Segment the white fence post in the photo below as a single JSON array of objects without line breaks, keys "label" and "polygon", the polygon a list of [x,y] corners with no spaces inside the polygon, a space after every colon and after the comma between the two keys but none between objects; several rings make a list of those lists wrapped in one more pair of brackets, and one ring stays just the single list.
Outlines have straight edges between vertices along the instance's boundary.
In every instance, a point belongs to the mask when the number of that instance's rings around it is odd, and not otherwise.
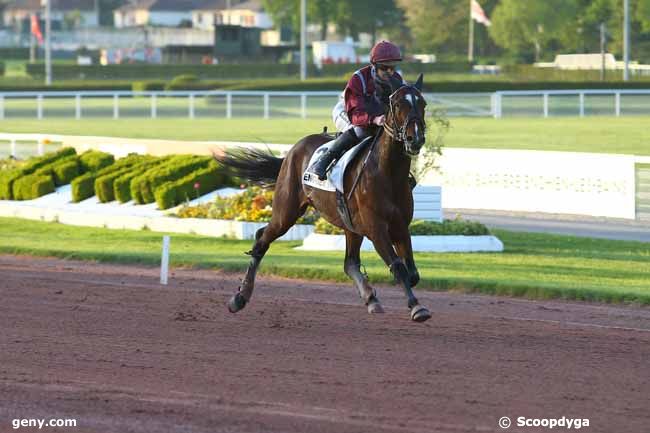
[{"label": "white fence post", "polygon": [[307,117],[307,94],[303,93],[302,95],[301,93],[301,117],[304,119],[308,118]]},{"label": "white fence post", "polygon": [[579,92],[579,113],[580,117],[584,117],[585,115],[585,95],[582,91],[580,94]]},{"label": "white fence post", "polygon": [[15,160],[17,157],[17,150],[16,139],[13,139],[13,137],[10,141],[10,154]]},{"label": "white fence post", "polygon": [[496,92],[492,94],[492,100],[491,98],[492,106],[492,111],[494,118],[501,118],[502,116],[502,95],[500,92]]},{"label": "white fence post", "polygon": [[5,117],[5,112],[4,108],[5,104],[4,105],[5,98],[4,100],[4,95],[0,95],[0,120],[3,120]]},{"label": "white fence post", "polygon": [[231,94],[230,92],[226,94],[226,118],[231,119],[232,117],[232,92]]},{"label": "white fence post", "polygon": [[188,114],[190,119],[194,119],[195,117],[195,99],[194,94],[189,94],[188,102],[189,108],[189,114]]},{"label": "white fence post", "polygon": [[37,149],[37,154],[40,156],[44,155],[44,140],[45,139],[41,138],[38,140]]},{"label": "white fence post", "polygon": [[160,283],[164,285],[168,285],[168,276],[169,256],[170,236],[164,234],[163,238],[162,253],[161,262]]},{"label": "white fence post", "polygon": [[544,93],[543,96],[543,102],[544,118],[548,118],[549,116],[549,95],[548,93]]},{"label": "white fence post", "polygon": [[113,99],[113,118],[115,119],[119,119],[119,94],[114,94]]},{"label": "white fence post", "polygon": [[154,119],[157,117],[157,101],[156,94],[152,94],[151,97],[151,118],[155,118]]},{"label": "white fence post", "polygon": [[81,119],[81,96],[80,94],[76,94],[75,97],[75,117],[77,120]]},{"label": "white fence post", "polygon": [[43,118],[43,96],[42,94],[38,94],[37,99],[37,118],[38,120],[42,120]]},{"label": "white fence post", "polygon": [[616,92],[615,97],[615,115],[618,117],[620,117],[621,113],[621,96],[620,92]]},{"label": "white fence post", "polygon": [[264,113],[264,119],[269,119],[269,102],[270,96],[268,93],[264,93],[263,97]]}]

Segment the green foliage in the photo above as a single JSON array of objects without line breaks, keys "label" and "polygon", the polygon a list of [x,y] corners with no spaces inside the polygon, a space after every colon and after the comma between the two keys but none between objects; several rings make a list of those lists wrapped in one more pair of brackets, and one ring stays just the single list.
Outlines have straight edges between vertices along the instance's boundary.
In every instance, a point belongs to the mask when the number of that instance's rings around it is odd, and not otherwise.
[{"label": "green foliage", "polygon": [[[450,236],[454,235],[459,236],[481,236],[490,234],[489,230],[481,223],[472,221],[466,221],[459,218],[452,220],[445,220],[441,223],[433,221],[418,220],[414,220],[409,227],[410,234],[414,236]],[[322,217],[315,222],[315,233],[323,234],[340,235],[344,234],[344,230],[329,223]]]},{"label": "green foliage", "polygon": [[166,182],[177,180],[197,170],[207,167],[213,158],[206,156],[176,155],[163,164],[151,168],[142,174],[134,178],[130,183],[131,194],[136,203],[141,204],[151,203],[155,201],[155,192],[156,188]]},{"label": "green foliage", "polygon": [[97,174],[92,172],[90,172],[74,179],[71,183],[72,201],[77,203],[91,197],[95,195],[94,188],[94,184]]},{"label": "green foliage", "polygon": [[[186,205],[180,208],[176,215],[182,218],[201,218],[256,222],[267,222],[271,219],[274,191],[270,189],[266,189],[256,186],[250,186],[236,194],[226,197],[216,197],[212,203],[208,203],[196,206],[190,206]],[[305,213],[297,222],[299,224],[312,224],[319,218],[319,214],[310,206]],[[193,191],[193,193],[186,196],[183,200],[190,200],[198,197],[197,191]],[[227,186],[228,183],[226,178],[222,186]]]},{"label": "green foliage", "polygon": [[4,76],[5,70],[5,63],[0,61],[0,76]]},{"label": "green foliage", "polygon": [[165,85],[163,81],[134,81],[132,84],[131,90],[135,92],[152,91],[160,91],[164,90]]},{"label": "green foliage", "polygon": [[[163,158],[149,159],[133,167],[133,169],[126,173],[115,179],[113,186],[114,195],[116,199],[122,203],[125,203],[133,199],[131,187],[131,183],[133,179],[139,176],[144,172],[153,167],[155,167],[169,160],[169,157]],[[138,196],[141,201],[141,196],[138,191]]]},{"label": "green foliage", "polygon": [[121,176],[133,170],[133,167],[127,167],[120,170],[105,174],[97,177],[94,183],[94,190],[100,202],[105,203],[115,200],[114,189],[114,181]]},{"label": "green foliage", "polygon": [[22,169],[16,168],[15,169],[3,170],[0,174],[0,199],[5,200],[9,200],[13,199],[13,185],[17,179],[24,175]]},{"label": "green foliage", "polygon": [[214,190],[224,185],[226,179],[222,170],[216,162],[211,161],[208,167],[195,171],[180,179],[166,183],[155,190],[155,200],[159,209],[167,209],[175,206],[195,195],[199,196]]},{"label": "green foliage", "polygon": [[70,183],[71,180],[79,175],[79,164],[77,155],[71,155],[52,162],[40,168],[33,173],[42,176],[51,176],[54,182],[55,186],[61,186]]},{"label": "green foliage", "polygon": [[419,52],[427,53],[456,52],[465,52],[467,42],[466,37],[461,39],[459,35],[467,35],[467,28],[468,2],[453,0],[398,0],[398,4],[404,9],[406,18],[413,37],[413,48]]},{"label": "green foliage", "polygon": [[109,166],[115,162],[115,157],[111,154],[94,150],[89,150],[80,155],[79,160],[80,167],[82,173],[93,172],[99,171],[105,167]]},{"label": "green foliage", "polygon": [[344,231],[343,229],[333,225],[323,218],[319,218],[315,223],[315,227],[314,229],[315,233],[321,234],[334,235],[343,235]]},{"label": "green foliage", "polygon": [[116,171],[123,170],[124,168],[132,166],[140,162],[145,159],[152,158],[150,157],[134,154],[128,156],[119,160],[113,164],[105,167],[96,172],[89,172],[75,179],[71,182],[72,198],[74,202],[79,202],[95,195],[95,191],[94,184],[97,177],[109,174]]},{"label": "green foliage", "polygon": [[166,84],[164,88],[166,91],[181,90],[186,89],[187,87],[199,82],[199,78],[194,74],[183,74],[173,78],[170,82]]},{"label": "green foliage", "polygon": [[72,159],[64,161],[60,163],[55,164],[52,168],[53,175],[53,179],[56,186],[66,185],[70,183],[73,179],[79,176],[80,172],[79,162],[77,157],[72,157]]},{"label": "green foliage", "polygon": [[490,235],[489,229],[479,222],[473,221],[466,221],[459,218],[452,220],[446,219],[441,223],[433,221],[418,220],[414,220],[411,224],[409,228],[411,235],[429,235],[448,236],[452,235],[473,236],[479,236]]},{"label": "green foliage", "polygon": [[518,54],[534,51],[536,61],[540,60],[542,51],[547,47],[550,41],[557,38],[558,34],[575,25],[575,18],[577,11],[577,5],[576,0],[530,0],[523,2],[516,0],[502,0],[493,12],[492,25],[489,30],[490,35],[499,46]]},{"label": "green foliage", "polygon": [[54,182],[51,176],[45,175],[33,174],[20,177],[14,182],[13,189],[13,200],[32,200],[55,191],[55,187]]},{"label": "green foliage", "polygon": [[15,181],[21,177],[34,173],[39,169],[48,165],[60,159],[77,154],[74,148],[68,147],[55,152],[48,153],[42,156],[31,158],[18,168],[4,172],[0,172],[0,199],[10,200],[14,198],[13,186]]}]

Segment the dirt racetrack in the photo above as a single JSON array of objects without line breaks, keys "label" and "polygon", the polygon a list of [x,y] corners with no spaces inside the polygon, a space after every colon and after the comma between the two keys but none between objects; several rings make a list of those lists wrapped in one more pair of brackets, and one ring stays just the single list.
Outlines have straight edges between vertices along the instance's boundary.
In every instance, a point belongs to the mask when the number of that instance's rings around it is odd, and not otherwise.
[{"label": "dirt racetrack", "polygon": [[0,255],[0,432],[40,430],[25,428],[13,430],[12,419],[45,418],[77,419],[77,428],[44,428],[39,431],[102,432],[283,432],[501,432],[498,421],[503,415],[512,418],[511,432],[568,431],[564,428],[516,427],[516,418],[589,418],[585,432],[650,433],[650,308],[528,300],[418,291],[420,301],[431,309],[434,318],[423,324],[410,323],[401,293],[394,287],[377,287],[387,314],[369,316],[351,286],[259,277],[256,294],[247,308],[236,315],[228,313],[224,303],[237,286],[239,275],[193,270],[175,270],[167,287],[158,285],[157,269]]}]

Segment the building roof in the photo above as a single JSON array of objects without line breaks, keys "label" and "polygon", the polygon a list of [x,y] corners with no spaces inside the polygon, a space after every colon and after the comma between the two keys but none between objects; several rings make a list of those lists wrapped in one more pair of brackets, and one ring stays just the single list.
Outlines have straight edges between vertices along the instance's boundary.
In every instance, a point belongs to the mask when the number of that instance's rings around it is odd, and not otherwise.
[{"label": "building roof", "polygon": [[233,10],[251,10],[256,12],[263,11],[263,7],[261,1],[251,0],[204,0],[201,6],[194,9],[197,10],[208,11]]},{"label": "building roof", "polygon": [[138,10],[161,11],[171,11],[186,12],[197,8],[203,4],[206,0],[131,0],[129,3],[124,5],[117,9],[118,11],[123,12]]},{"label": "building roof", "polygon": [[[86,10],[84,11],[94,10],[94,0],[52,0],[51,9],[55,11]],[[15,0],[8,3],[5,9],[5,11],[19,10],[24,11],[37,12],[45,9],[41,4],[41,0]]]}]

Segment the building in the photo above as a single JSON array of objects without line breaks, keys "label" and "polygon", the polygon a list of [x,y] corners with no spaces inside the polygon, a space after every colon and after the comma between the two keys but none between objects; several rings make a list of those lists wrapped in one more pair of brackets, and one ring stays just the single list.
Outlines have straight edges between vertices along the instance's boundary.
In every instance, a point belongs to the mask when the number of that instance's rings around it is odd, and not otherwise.
[{"label": "building", "polygon": [[[98,16],[99,11],[95,9],[95,0],[51,0],[51,21],[53,30],[69,30],[79,28],[88,28],[98,26],[99,21]],[[41,4],[41,0],[16,0],[8,3],[3,12],[3,23],[5,27],[10,28],[19,33],[28,33],[30,28],[30,23],[31,15],[35,14],[43,20],[44,8]]]},{"label": "building", "polygon": [[250,28],[269,29],[273,27],[273,23],[270,17],[265,11],[260,1],[222,0],[213,0],[205,3],[199,8],[192,11],[192,17],[193,27],[209,29],[216,25],[238,26]]},{"label": "building", "polygon": [[130,2],[118,8],[114,12],[114,27],[121,28],[143,26],[192,27],[192,10],[200,7],[206,2],[203,0],[130,0]]}]

